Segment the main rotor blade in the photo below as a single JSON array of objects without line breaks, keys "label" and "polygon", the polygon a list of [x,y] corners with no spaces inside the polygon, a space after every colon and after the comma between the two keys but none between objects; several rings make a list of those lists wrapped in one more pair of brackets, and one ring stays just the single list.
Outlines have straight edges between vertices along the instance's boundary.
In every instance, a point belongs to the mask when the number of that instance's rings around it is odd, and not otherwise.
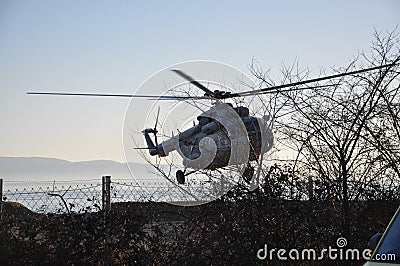
[{"label": "main rotor blade", "polygon": [[285,88],[294,87],[325,80],[333,79],[345,76],[352,75],[375,70],[395,65],[398,63],[393,63],[380,66],[364,69],[333,75],[292,83],[274,86],[257,90],[248,91],[237,93],[225,94],[219,97],[216,97],[215,93],[210,90],[180,70],[171,70],[173,71],[205,92],[205,96],[178,96],[164,95],[160,96],[154,95],[143,95],[121,94],[109,94],[87,93],[74,93],[52,92],[27,92],[28,95],[44,95],[67,96],[80,96],[103,97],[115,97],[138,98],[144,98],[150,100],[201,100],[224,99],[238,97],[243,97],[264,94],[284,92],[294,90],[300,90],[331,86],[335,86],[335,84],[331,85],[326,85],[298,88],[300,87],[289,89],[281,90]]},{"label": "main rotor blade", "polygon": [[178,70],[174,69],[170,71],[172,71],[176,73],[183,78],[200,89],[204,91],[206,96],[208,96],[215,97],[215,96],[214,92],[213,92],[188,75],[180,70]]},{"label": "main rotor blade", "polygon": [[[325,85],[306,87],[301,87],[289,88],[274,90],[270,90],[262,92],[257,92],[253,94],[249,94],[236,96],[233,97],[239,97],[254,96],[266,94],[278,93],[296,91],[305,90],[309,89],[324,88],[335,86],[339,85],[337,84],[327,84],[329,85]],[[230,98],[232,98],[231,96]]]},{"label": "main rotor blade", "polygon": [[[280,92],[282,88],[294,87],[310,83],[312,83],[325,80],[333,79],[345,76],[357,74],[361,73],[375,70],[395,65],[395,63],[391,63],[393,64],[388,64],[380,66],[364,69],[338,74],[307,80],[293,83],[280,85],[261,89],[257,90],[247,91],[238,93],[234,93],[226,95],[222,98],[226,98],[243,97],[261,94]],[[315,88],[313,87],[306,87],[302,88],[296,88],[296,90]],[[325,87],[327,86],[331,86],[329,85],[325,85]],[[321,86],[324,87],[324,85]],[[289,90],[284,90],[287,91]]]},{"label": "main rotor blade", "polygon": [[210,97],[200,96],[201,97],[193,96],[174,96],[164,95],[160,96],[154,95],[142,95],[120,94],[109,94],[87,93],[73,93],[53,92],[27,92],[28,95],[42,95],[63,96],[80,96],[101,97],[115,97],[136,98],[146,98],[150,100],[189,100],[193,99],[195,100],[206,99],[210,99]]}]

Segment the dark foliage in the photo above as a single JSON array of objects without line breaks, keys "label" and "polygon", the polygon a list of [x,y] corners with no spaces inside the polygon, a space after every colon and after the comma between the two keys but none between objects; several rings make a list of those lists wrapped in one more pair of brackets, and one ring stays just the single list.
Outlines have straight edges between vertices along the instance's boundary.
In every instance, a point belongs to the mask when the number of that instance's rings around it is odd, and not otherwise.
[{"label": "dark foliage", "polygon": [[[204,205],[193,207],[180,207],[162,203],[115,203],[109,213],[94,213],[54,215],[35,214],[19,205],[6,202],[0,226],[0,265],[29,265],[33,264],[48,265],[118,264],[163,265],[231,265],[268,264],[279,265],[280,261],[259,261],[255,253],[266,244],[272,248],[314,248],[318,250],[336,245],[336,239],[341,236],[347,237],[349,248],[365,249],[370,236],[377,232],[383,231],[400,202],[394,201],[376,201],[350,202],[352,219],[350,235],[343,235],[343,225],[340,216],[342,204],[336,200],[320,202],[273,200],[263,197],[261,192],[254,192],[234,201],[228,196],[220,200]],[[312,264],[308,261],[292,262],[292,264]],[[317,261],[316,264],[325,264],[333,261]],[[363,261],[356,261],[353,265],[360,265]],[[239,194],[232,191],[231,196]],[[349,261],[342,264],[349,265]]]}]

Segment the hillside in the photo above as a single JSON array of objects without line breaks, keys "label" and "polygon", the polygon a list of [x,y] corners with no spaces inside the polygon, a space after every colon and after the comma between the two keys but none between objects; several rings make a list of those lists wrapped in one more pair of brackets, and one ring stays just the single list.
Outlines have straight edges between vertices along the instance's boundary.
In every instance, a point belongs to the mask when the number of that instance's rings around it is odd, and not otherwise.
[{"label": "hillside", "polygon": [[[110,175],[114,178],[130,178],[131,176],[126,163],[121,163],[109,160],[99,160],[76,162],[72,162],[64,160],[52,158],[32,157],[0,157],[0,177],[8,181],[17,180],[55,180],[88,179],[97,179],[104,175]],[[136,163],[129,163],[130,167],[134,170],[135,175],[141,176],[145,176],[148,174],[147,165]]]}]

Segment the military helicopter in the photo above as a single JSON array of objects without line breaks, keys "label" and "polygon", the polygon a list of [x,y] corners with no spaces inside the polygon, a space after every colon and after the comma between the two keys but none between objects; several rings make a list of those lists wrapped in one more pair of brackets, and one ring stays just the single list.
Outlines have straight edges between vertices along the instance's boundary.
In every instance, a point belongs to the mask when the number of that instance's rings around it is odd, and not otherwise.
[{"label": "military helicopter", "polygon": [[[88,96],[145,98],[159,100],[211,100],[214,106],[197,117],[198,123],[192,127],[165,141],[158,143],[157,136],[158,131],[156,126],[142,130],[147,146],[139,149],[146,149],[151,156],[167,157],[172,151],[177,151],[183,159],[184,170],[176,170],[176,179],[179,184],[185,184],[185,177],[201,169],[214,170],[234,165],[245,165],[242,177],[246,182],[250,182],[254,174],[254,167],[249,163],[259,159],[261,155],[267,152],[272,148],[274,139],[271,129],[268,125],[268,117],[258,117],[250,116],[248,107],[242,106],[234,106],[230,103],[221,102],[227,99],[293,91],[298,90],[327,87],[333,85],[319,85],[308,87],[302,85],[348,76],[392,66],[392,64],[380,66],[327,76],[307,80],[293,83],[237,93],[218,90],[211,90],[182,71],[177,69],[171,70],[188,82],[204,92],[204,96],[142,95],[117,94],[68,93],[60,92],[30,92],[26,94],[37,95]],[[158,119],[158,112],[156,124]]]}]

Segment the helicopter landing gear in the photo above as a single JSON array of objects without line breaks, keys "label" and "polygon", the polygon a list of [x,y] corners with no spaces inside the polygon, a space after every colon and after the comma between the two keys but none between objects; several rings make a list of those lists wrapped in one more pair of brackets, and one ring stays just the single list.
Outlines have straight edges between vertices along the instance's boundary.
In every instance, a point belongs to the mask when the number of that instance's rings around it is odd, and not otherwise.
[{"label": "helicopter landing gear", "polygon": [[250,165],[248,165],[245,169],[243,173],[243,178],[246,183],[250,183],[250,182],[253,177],[254,173],[254,167]]},{"label": "helicopter landing gear", "polygon": [[185,175],[183,171],[182,170],[178,170],[176,173],[176,177],[178,184],[184,184],[185,182]]}]

